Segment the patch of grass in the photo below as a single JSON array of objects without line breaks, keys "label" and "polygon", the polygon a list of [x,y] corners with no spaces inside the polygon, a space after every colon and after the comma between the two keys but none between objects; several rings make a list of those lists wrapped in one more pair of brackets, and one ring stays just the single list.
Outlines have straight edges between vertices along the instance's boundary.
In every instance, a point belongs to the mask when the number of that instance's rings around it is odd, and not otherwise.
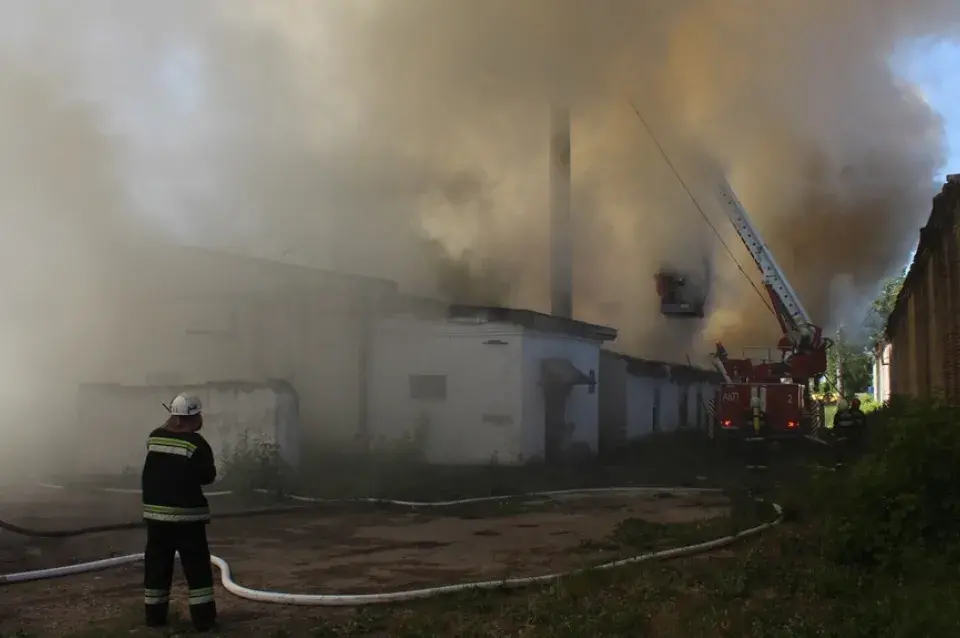
[{"label": "patch of grass", "polygon": [[[223,634],[240,638],[287,636],[294,638],[357,636],[401,638],[461,637],[465,638],[510,637],[562,638],[643,636],[653,638],[792,638],[796,637],[883,638],[954,636],[960,627],[960,586],[942,581],[908,581],[862,573],[859,569],[839,566],[816,554],[817,541],[799,529],[784,527],[755,542],[742,545],[734,552],[670,562],[652,563],[571,577],[555,584],[513,592],[479,591],[409,604],[338,614],[312,608],[276,608],[275,618],[264,618],[263,629],[229,627],[225,621]],[[165,634],[134,629],[126,625],[67,636],[63,638],[115,638],[121,636],[156,636]]]},{"label": "patch of grass", "polygon": [[768,503],[760,502],[743,494],[733,494],[731,498],[731,508],[729,516],[719,516],[691,522],[677,522],[671,523],[655,522],[639,518],[626,518],[617,525],[610,538],[625,554],[645,553],[683,546],[693,545],[728,536],[776,519],[776,512]]},{"label": "patch of grass", "polygon": [[871,393],[858,393],[857,396],[861,402],[861,408],[863,412],[868,414],[877,410],[883,407],[882,403],[877,402]]},{"label": "patch of grass", "polygon": [[[793,637],[882,638],[960,635],[960,424],[959,413],[951,408],[895,401],[870,415],[870,431],[864,456],[846,473],[813,472],[806,478],[793,478],[776,497],[793,510],[797,521],[729,551],[667,563],[647,563],[620,570],[579,575],[550,586],[519,593],[476,592],[389,610],[380,623],[383,635],[402,637],[435,636],[646,636],[668,638],[730,637],[783,638]],[[741,529],[764,517],[761,507],[746,494],[739,494],[731,518],[681,529],[629,519],[620,525],[609,542],[620,548],[655,549],[686,534],[690,543],[721,531],[718,527]]]},{"label": "patch of grass", "polygon": [[430,601],[390,616],[390,636],[535,636],[549,638],[564,636],[646,636],[666,638],[730,637],[787,638],[798,636],[829,636],[839,638],[955,635],[960,626],[960,588],[956,582],[907,582],[891,577],[875,577],[854,568],[837,565],[816,552],[817,540],[798,529],[782,528],[756,543],[742,545],[735,553],[630,567],[618,571],[584,574],[521,596],[478,592],[451,600]]},{"label": "patch of grass", "polygon": [[824,406],[824,425],[827,427],[832,427],[833,421],[837,411],[837,407],[836,404],[830,404]]}]

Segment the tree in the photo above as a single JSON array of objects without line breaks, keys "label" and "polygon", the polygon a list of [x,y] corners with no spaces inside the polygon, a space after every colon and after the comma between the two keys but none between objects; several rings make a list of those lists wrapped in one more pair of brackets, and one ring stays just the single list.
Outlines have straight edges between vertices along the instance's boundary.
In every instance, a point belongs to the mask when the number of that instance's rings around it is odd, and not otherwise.
[{"label": "tree", "polygon": [[834,346],[828,351],[827,372],[826,377],[829,388],[844,396],[849,396],[855,393],[865,392],[870,384],[872,373],[872,359],[871,352],[862,340],[851,339],[845,329],[841,326],[834,337]]},{"label": "tree", "polygon": [[865,322],[869,336],[869,341],[868,345],[871,352],[875,351],[878,344],[884,340],[884,333],[887,321],[894,308],[896,300],[903,285],[906,275],[906,270],[902,273],[888,279],[884,282],[880,293],[873,302]]},{"label": "tree", "polygon": [[857,339],[844,327],[839,328],[834,336],[835,344],[828,352],[828,367],[826,378],[828,388],[846,396],[865,391],[871,385],[873,357],[877,347],[883,340],[887,321],[893,309],[905,278],[905,272],[884,281],[879,295],[872,303],[865,321],[865,336]]}]

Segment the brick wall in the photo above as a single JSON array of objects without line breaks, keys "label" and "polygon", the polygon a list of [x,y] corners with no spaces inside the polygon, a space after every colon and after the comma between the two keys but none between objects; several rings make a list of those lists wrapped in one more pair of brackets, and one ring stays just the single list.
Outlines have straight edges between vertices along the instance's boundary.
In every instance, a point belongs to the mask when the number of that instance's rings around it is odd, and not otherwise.
[{"label": "brick wall", "polygon": [[892,348],[890,367],[890,385],[892,394],[916,396],[937,396],[960,406],[960,175],[951,175],[933,202],[933,209],[926,225],[921,231],[917,252],[887,325],[887,338]]}]

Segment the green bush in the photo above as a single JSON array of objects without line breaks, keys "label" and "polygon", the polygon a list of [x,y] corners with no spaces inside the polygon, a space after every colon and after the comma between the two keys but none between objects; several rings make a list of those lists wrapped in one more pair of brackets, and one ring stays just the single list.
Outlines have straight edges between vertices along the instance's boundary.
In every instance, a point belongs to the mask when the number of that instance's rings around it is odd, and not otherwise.
[{"label": "green bush", "polygon": [[876,401],[871,394],[859,394],[858,397],[861,401],[861,410],[868,414],[881,408],[882,404]]},{"label": "green bush", "polygon": [[839,562],[874,567],[898,573],[919,565],[926,570],[930,559],[943,566],[955,564],[960,546],[960,422],[958,409],[934,403],[923,404],[904,400],[895,400],[870,415],[865,453],[849,472],[817,477],[813,497],[821,499],[824,531],[829,556]]}]

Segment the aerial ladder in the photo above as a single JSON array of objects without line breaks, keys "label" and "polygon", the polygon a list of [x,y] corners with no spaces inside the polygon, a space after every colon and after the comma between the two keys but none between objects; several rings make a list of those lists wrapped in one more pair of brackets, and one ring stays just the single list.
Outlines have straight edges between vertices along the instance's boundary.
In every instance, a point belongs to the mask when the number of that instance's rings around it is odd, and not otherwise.
[{"label": "aerial ladder", "polygon": [[[724,181],[720,188],[719,197],[738,235],[760,271],[762,278],[762,283],[772,303],[771,307],[783,334],[776,348],[782,353],[779,362],[768,361],[739,372],[750,381],[775,381],[779,379],[789,379],[796,383],[806,384],[826,373],[827,365],[827,351],[834,343],[823,335],[822,329],[814,324],[799,298],[756,229],[732,188]],[[718,350],[722,351],[722,344],[718,344]]]},{"label": "aerial ladder", "polygon": [[[770,308],[777,319],[783,334],[775,349],[780,353],[774,356],[771,348],[758,360],[747,357],[731,358],[722,344],[718,342],[712,357],[714,365],[723,377],[715,403],[715,419],[720,431],[739,432],[762,429],[769,436],[814,435],[823,421],[823,407],[812,398],[813,385],[827,370],[827,350],[834,344],[812,320],[729,184],[724,180],[719,189],[719,198],[736,232],[761,273],[762,285],[770,299]],[[661,271],[656,274],[657,288],[661,301],[661,313],[669,317],[702,317],[705,303],[701,289],[674,272]]]}]

